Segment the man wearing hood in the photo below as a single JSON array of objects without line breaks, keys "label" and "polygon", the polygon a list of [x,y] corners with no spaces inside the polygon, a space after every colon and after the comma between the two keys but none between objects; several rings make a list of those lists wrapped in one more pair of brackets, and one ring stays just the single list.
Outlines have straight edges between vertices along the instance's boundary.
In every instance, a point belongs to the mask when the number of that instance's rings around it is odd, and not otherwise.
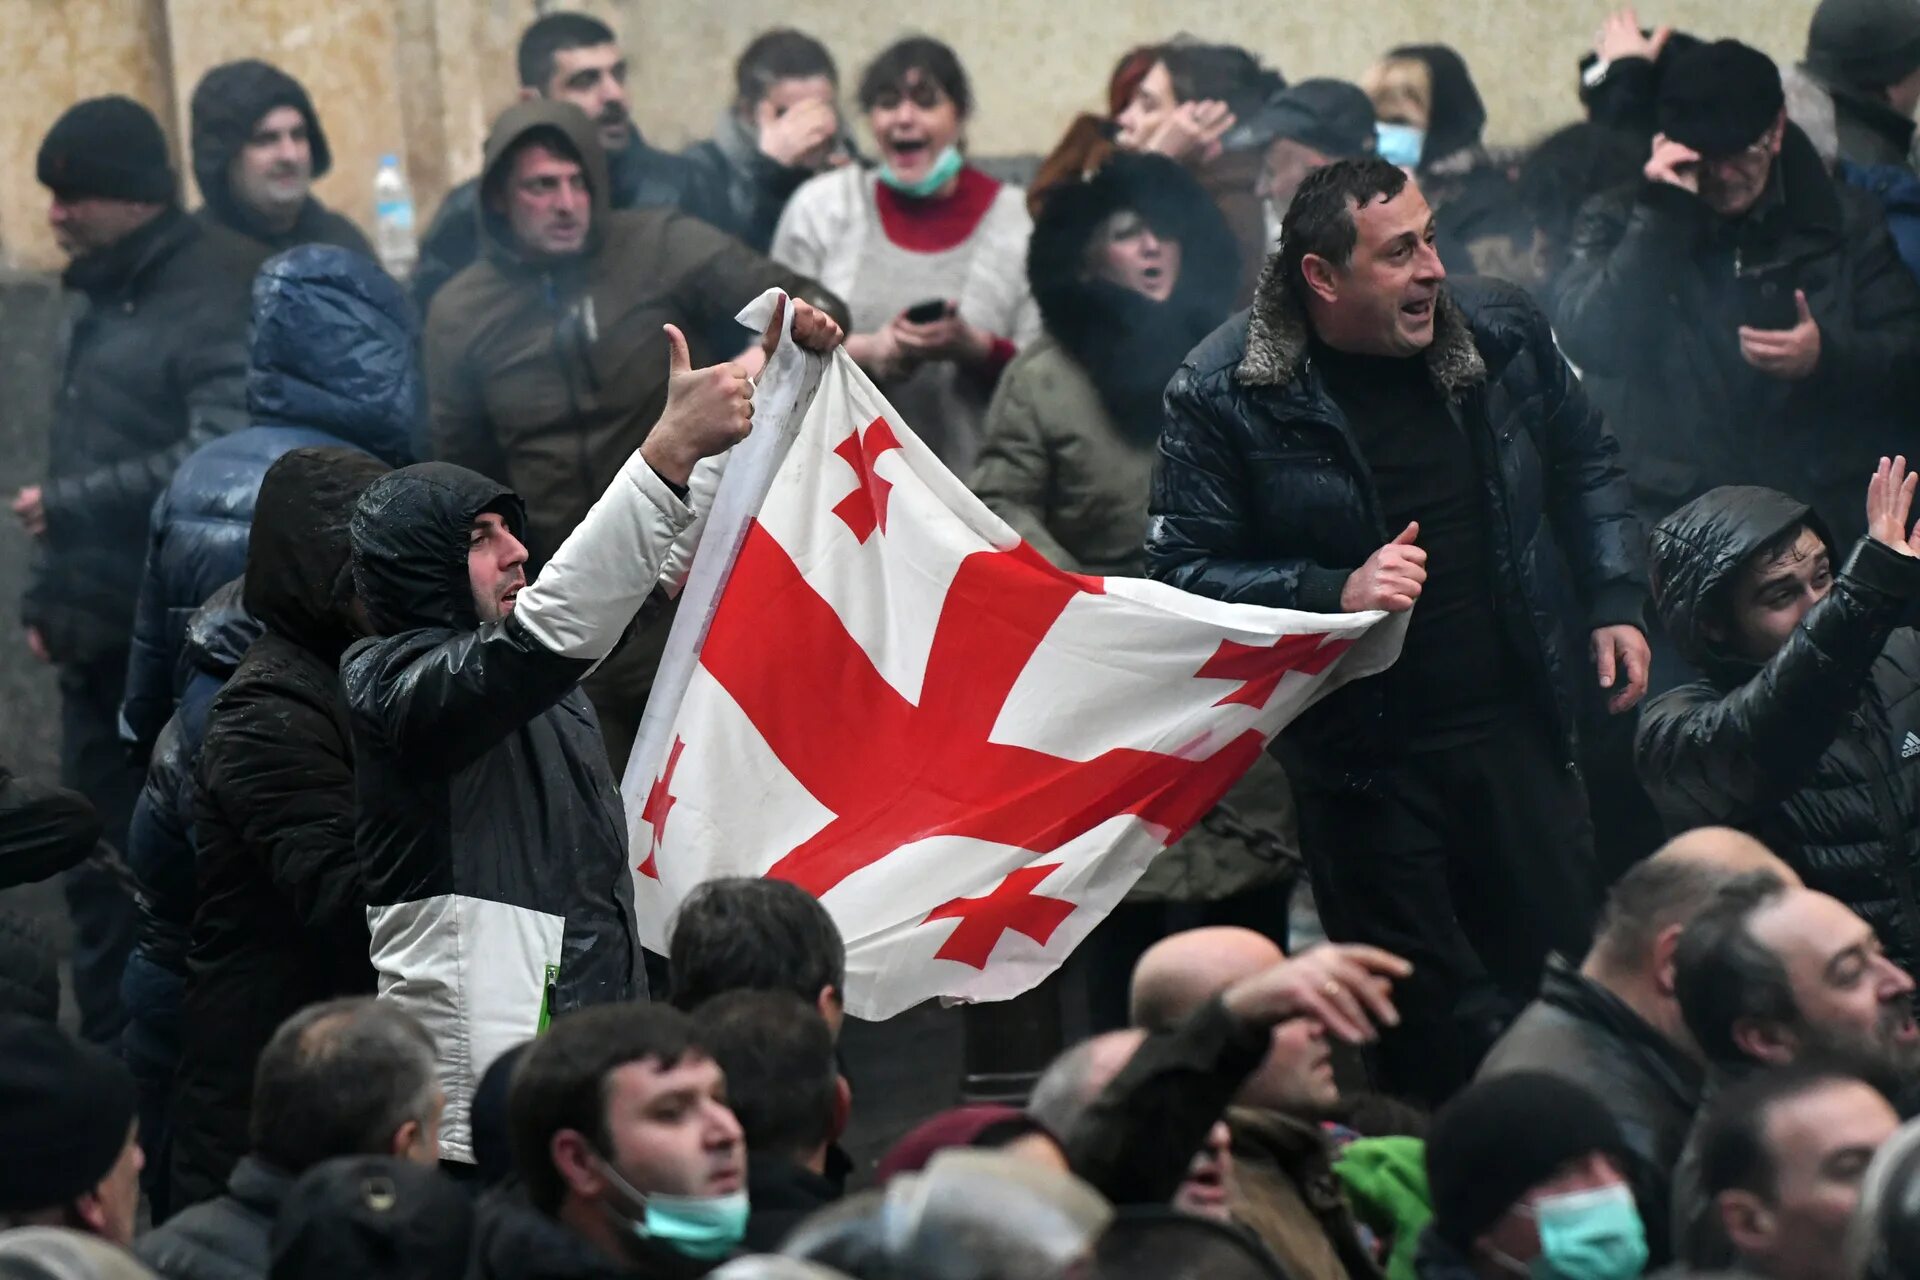
[{"label": "man wearing hood", "polygon": [[357,635],[347,525],[355,500],[388,467],[365,453],[337,448],[301,448],[285,454],[267,471],[256,505],[243,591],[245,606],[265,630],[209,707],[196,774],[193,831],[196,893],[189,935],[173,1118],[172,1207],[176,1210],[218,1196],[247,1146],[255,1061],[282,1021],[311,1002],[374,990],[367,949],[367,898],[353,840],[353,757],[337,667],[340,655]]},{"label": "man wearing hood", "polygon": [[[631,999],[646,992],[635,927],[625,819],[598,721],[577,684],[617,647],[656,584],[676,591],[719,466],[695,464],[730,449],[750,429],[752,386],[739,363],[692,370],[684,337],[670,324],[667,399],[657,422],[645,423],[606,491],[529,584],[526,510],[512,489],[446,461],[406,467],[372,485],[359,503],[351,524],[355,581],[375,636],[346,652],[341,671],[352,716],[359,858],[366,875],[374,961],[381,993],[420,1017],[438,1042],[449,1117],[443,1145],[450,1159],[473,1161],[468,1118],[477,1082],[495,1058],[565,1009]],[[834,321],[796,299],[793,340],[811,350],[828,351],[842,340]],[[778,311],[757,355],[763,360],[780,338]]]},{"label": "man wearing hood", "polygon": [[267,62],[248,59],[216,66],[202,77],[191,99],[193,171],[204,201],[199,218],[245,235],[275,252],[308,243],[332,244],[373,258],[373,247],[352,221],[326,208],[310,194],[312,183],[331,169],[331,150],[309,97],[298,81]]},{"label": "man wearing hood", "polygon": [[1903,463],[1882,460],[1868,487],[1867,533],[1835,571],[1836,542],[1809,506],[1774,490],[1746,487],[1715,488],[1659,524],[1651,541],[1656,608],[1675,645],[1705,677],[1661,695],[1647,705],[1636,744],[1638,771],[1663,818],[1675,829],[1722,823],[1752,831],[1785,858],[1813,889],[1839,899],[1873,926],[1890,956],[1912,974],[1920,962],[1920,634],[1903,625],[1920,590],[1920,534],[1906,525],[1915,482]]},{"label": "man wearing hood", "polygon": [[1782,77],[1766,55],[1733,40],[1679,51],[1660,78],[1659,131],[1639,184],[1595,197],[1581,212],[1555,305],[1558,337],[1618,433],[1638,512],[1649,525],[1718,484],[1754,484],[1805,494],[1848,545],[1858,534],[1857,478],[1910,432],[1911,406],[1920,392],[1920,288],[1901,261],[1874,196],[1834,182],[1804,132],[1786,118]]},{"label": "man wearing hood", "polygon": [[[587,514],[659,418],[667,398],[669,361],[663,323],[699,336],[722,325],[740,335],[731,317],[770,286],[812,301],[844,320],[844,307],[814,282],[787,270],[693,217],[664,206],[615,211],[608,200],[610,181],[602,140],[587,117],[571,103],[534,100],[508,110],[490,132],[477,219],[485,254],[441,293],[428,320],[425,348],[431,407],[431,455],[480,473],[514,489],[526,506],[526,546],[536,572]],[[617,771],[625,762],[664,638],[663,625],[644,643],[626,646],[589,687]],[[758,373],[758,348],[742,357],[749,374]]]},{"label": "man wearing hood", "polygon": [[[675,208],[727,231],[742,230],[731,218],[728,195],[705,168],[688,159],[652,148],[642,137],[629,112],[627,57],[609,26],[586,14],[559,11],[539,18],[522,34],[516,55],[521,100],[543,99],[577,105],[593,122],[606,155],[609,181],[601,193],[608,209],[657,206]],[[484,253],[477,215],[483,181],[476,177],[449,192],[423,237],[410,286],[419,312],[425,317],[437,292]]]},{"label": "man wearing hood", "polygon": [[1383,157],[1340,161],[1309,174],[1295,196],[1251,312],[1231,319],[1194,349],[1169,382],[1145,547],[1151,577],[1224,601],[1323,613],[1412,612],[1401,654],[1391,671],[1344,686],[1298,718],[1275,744],[1295,792],[1303,847],[1329,936],[1390,949],[1414,962],[1400,1025],[1382,1043],[1384,1087],[1436,1102],[1465,1081],[1488,1046],[1537,987],[1547,953],[1582,951],[1588,938],[1595,884],[1587,797],[1575,762],[1579,717],[1598,690],[1619,715],[1645,692],[1649,651],[1636,623],[1642,600],[1640,542],[1611,438],[1558,352],[1546,319],[1521,291],[1493,281],[1451,282],[1435,248],[1434,216],[1417,185]]},{"label": "man wearing hood", "polygon": [[1912,169],[1916,106],[1920,106],[1920,0],[1822,0],[1811,19],[1803,68],[1833,97],[1841,158],[1858,165],[1894,165]]},{"label": "man wearing hood", "polygon": [[[11,510],[33,543],[32,565],[21,611],[29,650],[60,669],[62,783],[87,795],[103,821],[105,840],[116,848],[124,841],[142,778],[118,740],[117,725],[151,508],[179,463],[201,444],[243,426],[247,287],[265,252],[239,235],[196,221],[180,208],[164,135],[150,111],[123,96],[76,103],[50,129],[38,153],[37,174],[50,193],[49,224],[70,262],[63,276],[69,312],[44,481],[20,489]],[[98,1043],[116,1042],[124,1018],[118,990],[133,936],[134,908],[117,879],[85,864],[70,872],[64,887],[76,926],[73,972],[83,1036]]]}]

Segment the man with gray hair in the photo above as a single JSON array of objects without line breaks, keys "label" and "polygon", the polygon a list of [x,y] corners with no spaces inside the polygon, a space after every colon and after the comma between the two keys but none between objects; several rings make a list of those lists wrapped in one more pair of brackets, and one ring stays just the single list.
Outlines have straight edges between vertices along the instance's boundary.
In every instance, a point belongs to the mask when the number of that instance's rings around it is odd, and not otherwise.
[{"label": "man with gray hair", "polygon": [[393,1155],[427,1166],[438,1164],[439,1126],[445,1100],[436,1078],[434,1040],[415,1018],[391,1004],[363,996],[310,1005],[282,1023],[260,1055],[250,1109],[252,1152],[236,1165],[224,1196],[188,1210],[137,1242],[138,1256],[167,1280],[210,1280],[233,1275],[266,1276],[270,1265],[270,1233],[279,1209],[299,1175],[325,1159],[350,1155]]}]

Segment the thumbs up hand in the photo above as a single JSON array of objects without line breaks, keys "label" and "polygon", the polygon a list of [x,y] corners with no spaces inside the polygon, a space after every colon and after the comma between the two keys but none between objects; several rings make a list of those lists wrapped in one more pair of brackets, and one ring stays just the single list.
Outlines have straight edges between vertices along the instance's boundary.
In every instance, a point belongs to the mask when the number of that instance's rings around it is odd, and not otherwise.
[{"label": "thumbs up hand", "polygon": [[[693,369],[685,337],[675,325],[663,325],[669,348],[669,371],[666,406],[641,447],[642,456],[657,473],[673,484],[686,486],[696,464],[703,458],[722,453],[747,437],[751,429],[753,386],[744,367],[734,361]],[[777,338],[779,317],[776,313],[774,332]]]}]

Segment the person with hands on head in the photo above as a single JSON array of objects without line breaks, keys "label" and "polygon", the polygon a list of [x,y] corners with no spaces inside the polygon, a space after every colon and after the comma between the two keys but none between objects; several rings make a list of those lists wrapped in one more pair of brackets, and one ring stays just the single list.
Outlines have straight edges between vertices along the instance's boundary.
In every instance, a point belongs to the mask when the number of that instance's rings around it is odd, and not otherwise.
[{"label": "person with hands on head", "polygon": [[1401,657],[1387,673],[1344,686],[1290,724],[1276,745],[1298,801],[1302,844],[1329,936],[1388,947],[1417,965],[1400,1001],[1408,1029],[1385,1037],[1381,1061],[1388,1088],[1437,1101],[1463,1082],[1511,1014],[1532,997],[1548,952],[1585,948],[1595,891],[1587,797],[1577,770],[1575,726],[1596,686],[1624,713],[1645,693],[1649,656],[1636,622],[1643,594],[1639,542],[1611,437],[1558,352],[1545,318],[1521,291],[1492,282],[1451,282],[1435,248],[1435,220],[1417,185],[1381,157],[1336,162],[1307,176],[1296,193],[1252,312],[1230,320],[1191,353],[1169,385],[1146,544],[1149,576],[1219,600],[1329,613],[1377,609],[1409,614]]},{"label": "person with hands on head", "polygon": [[1836,570],[1837,545],[1821,517],[1805,504],[1774,490],[1740,486],[1714,489],[1663,520],[1652,537],[1655,607],[1674,644],[1704,676],[1649,702],[1636,743],[1637,769],[1663,819],[1675,829],[1719,822],[1751,831],[1773,847],[1814,889],[1835,896],[1874,925],[1892,957],[1910,971],[1920,970],[1920,907],[1910,886],[1920,867],[1920,837],[1910,816],[1920,812],[1920,634],[1905,623],[1920,592],[1920,530],[1910,524],[1918,475],[1908,471],[1905,458],[1881,458],[1866,488],[1866,534]]},{"label": "person with hands on head", "polygon": [[[634,920],[625,817],[599,728],[579,682],[615,649],[656,586],[677,594],[726,452],[752,430],[753,384],[739,361],[694,369],[682,334],[670,324],[666,407],[596,504],[535,576],[528,576],[524,508],[512,490],[450,463],[426,463],[389,473],[360,496],[350,528],[354,580],[375,636],[350,648],[341,662],[355,757],[356,844],[366,882],[371,955],[382,996],[417,1014],[441,1047],[441,1083],[449,1099],[445,1155],[460,1162],[474,1159],[467,1120],[477,1082],[497,1055],[535,1034],[555,1012],[644,996],[646,985]],[[806,302],[776,304],[755,364],[775,350],[790,305],[794,341],[810,351],[829,352],[842,341],[839,325]]]},{"label": "person with hands on head", "polygon": [[1579,94],[1590,122],[1643,143],[1657,130],[1656,111],[1660,76],[1676,54],[1699,43],[1696,38],[1666,25],[1655,28],[1643,27],[1634,5],[1609,12],[1595,34],[1590,51],[1580,60]]}]

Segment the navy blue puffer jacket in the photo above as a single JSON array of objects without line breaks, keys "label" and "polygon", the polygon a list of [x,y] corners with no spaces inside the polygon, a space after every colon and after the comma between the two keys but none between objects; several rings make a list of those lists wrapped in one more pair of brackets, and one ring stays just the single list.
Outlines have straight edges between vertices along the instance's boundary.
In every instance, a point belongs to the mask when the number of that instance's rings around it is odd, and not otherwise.
[{"label": "navy blue puffer jacket", "polygon": [[406,464],[425,409],[414,316],[405,292],[370,259],[340,248],[308,244],[267,261],[254,281],[247,390],[250,426],[206,445],[185,459],[154,507],[131,652],[122,734],[143,761],[174,708],[181,649],[188,619],[218,586],[243,574],[256,494],[267,468],[282,454],[299,447],[354,447],[393,465]]}]

